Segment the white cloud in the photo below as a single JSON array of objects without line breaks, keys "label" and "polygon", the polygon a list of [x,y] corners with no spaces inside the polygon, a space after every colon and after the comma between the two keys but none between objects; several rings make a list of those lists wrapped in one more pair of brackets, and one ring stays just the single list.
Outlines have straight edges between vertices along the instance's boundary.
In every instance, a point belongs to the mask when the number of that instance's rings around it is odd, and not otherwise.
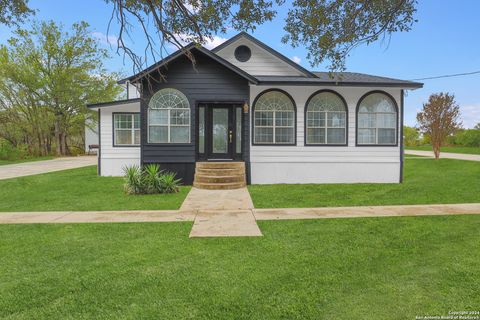
[{"label": "white cloud", "polygon": [[478,123],[480,123],[480,104],[474,104],[476,105],[472,105],[460,106],[461,116],[461,117],[463,121],[463,126],[466,128],[472,128]]},{"label": "white cloud", "polygon": [[107,35],[101,32],[92,32],[92,36],[98,39],[100,43],[104,44],[105,45],[117,45],[117,40],[118,40],[117,36],[113,35]]},{"label": "white cloud", "polygon": [[301,60],[302,59],[297,56],[293,56],[292,59],[295,63],[300,64]]}]

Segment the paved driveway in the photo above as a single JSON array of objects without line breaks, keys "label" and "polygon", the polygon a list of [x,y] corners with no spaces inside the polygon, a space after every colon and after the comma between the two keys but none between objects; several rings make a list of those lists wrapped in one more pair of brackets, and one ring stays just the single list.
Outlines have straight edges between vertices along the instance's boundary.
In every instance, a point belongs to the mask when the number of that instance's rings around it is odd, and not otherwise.
[{"label": "paved driveway", "polygon": [[88,166],[97,164],[97,156],[80,156],[78,157],[72,157],[58,158],[50,160],[38,161],[6,165],[0,165],[0,180],[24,176],[39,174],[70,169]]},{"label": "paved driveway", "polygon": [[[440,152],[440,158],[444,158],[462,160],[476,161],[480,161],[480,155],[468,154],[450,153],[444,152]],[[429,157],[434,157],[434,155],[433,151],[410,150],[409,150],[405,150],[405,154],[410,155],[415,155]]]}]

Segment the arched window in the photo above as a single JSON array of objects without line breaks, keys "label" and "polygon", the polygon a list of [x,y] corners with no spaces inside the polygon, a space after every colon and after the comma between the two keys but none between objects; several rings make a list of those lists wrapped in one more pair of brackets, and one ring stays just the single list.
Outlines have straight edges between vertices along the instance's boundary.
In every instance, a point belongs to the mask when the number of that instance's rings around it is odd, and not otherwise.
[{"label": "arched window", "polygon": [[306,144],[311,145],[346,145],[347,127],[347,106],[342,97],[331,91],[320,91],[312,96],[309,100],[306,107]]},{"label": "arched window", "polygon": [[160,90],[153,95],[148,105],[148,143],[190,143],[190,106],[187,97],[178,90],[170,88],[166,88]]},{"label": "arched window", "polygon": [[295,144],[295,132],[296,124],[295,107],[291,98],[281,91],[277,90],[271,90],[260,94],[254,103],[253,121],[254,125],[254,144]]},{"label": "arched window", "polygon": [[398,117],[396,103],[390,96],[382,92],[374,92],[361,97],[357,110],[357,145],[396,145],[397,137],[397,129]]}]

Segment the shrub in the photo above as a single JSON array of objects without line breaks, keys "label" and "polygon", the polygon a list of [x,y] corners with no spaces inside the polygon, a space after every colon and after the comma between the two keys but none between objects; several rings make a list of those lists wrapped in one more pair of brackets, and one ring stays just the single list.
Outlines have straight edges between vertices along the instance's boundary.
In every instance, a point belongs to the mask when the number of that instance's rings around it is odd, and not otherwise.
[{"label": "shrub", "polygon": [[142,171],[140,167],[136,165],[132,165],[134,166],[128,166],[123,168],[124,174],[124,191],[128,194],[140,194],[144,191],[143,190]]},{"label": "shrub", "polygon": [[179,188],[181,179],[175,179],[176,175],[174,172],[165,172],[167,173],[163,173],[160,177],[161,183],[161,193],[175,193],[179,192]]},{"label": "shrub", "polygon": [[179,188],[181,179],[175,179],[176,174],[171,172],[164,173],[160,170],[160,166],[157,164],[148,164],[143,167],[143,169],[136,165],[124,167],[124,191],[128,194],[144,194],[167,193],[174,193],[179,192]]}]

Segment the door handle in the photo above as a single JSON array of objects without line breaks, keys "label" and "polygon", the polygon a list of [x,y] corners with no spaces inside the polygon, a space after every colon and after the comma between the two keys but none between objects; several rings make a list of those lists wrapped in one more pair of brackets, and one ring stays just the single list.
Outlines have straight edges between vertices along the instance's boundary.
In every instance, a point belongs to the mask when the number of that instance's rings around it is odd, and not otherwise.
[{"label": "door handle", "polygon": [[229,130],[229,143],[232,143],[232,136],[233,138],[232,130]]}]

